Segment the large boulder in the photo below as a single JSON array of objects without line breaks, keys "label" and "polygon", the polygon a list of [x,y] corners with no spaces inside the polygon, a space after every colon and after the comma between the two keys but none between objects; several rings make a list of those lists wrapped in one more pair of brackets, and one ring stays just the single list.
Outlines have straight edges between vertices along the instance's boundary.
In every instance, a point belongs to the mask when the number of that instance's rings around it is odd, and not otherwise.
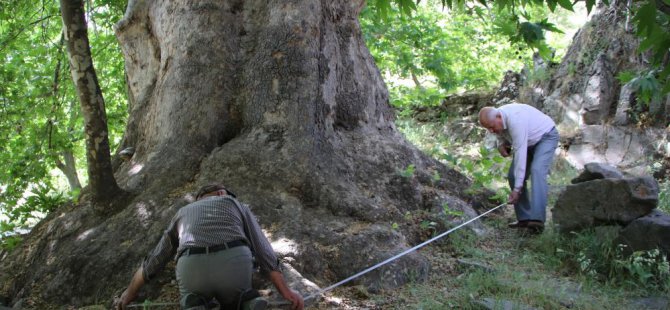
[{"label": "large boulder", "polygon": [[657,206],[659,189],[657,182],[650,176],[619,179],[599,179],[570,185],[560,194],[555,206],[552,210],[553,220],[559,231],[565,232],[587,228],[600,225],[616,224],[624,226],[636,219],[650,213]]},{"label": "large boulder", "polygon": [[629,254],[635,251],[644,251],[658,249],[670,259],[670,215],[660,210],[654,210],[649,214],[633,221],[622,230],[620,231],[619,235],[615,240],[615,244],[621,244],[626,245],[625,249],[625,253]]},{"label": "large boulder", "polygon": [[580,183],[593,180],[610,178],[613,179],[621,179],[625,177],[621,172],[611,165],[603,163],[593,162],[585,165],[584,169],[580,175],[572,180],[571,181],[572,184]]}]

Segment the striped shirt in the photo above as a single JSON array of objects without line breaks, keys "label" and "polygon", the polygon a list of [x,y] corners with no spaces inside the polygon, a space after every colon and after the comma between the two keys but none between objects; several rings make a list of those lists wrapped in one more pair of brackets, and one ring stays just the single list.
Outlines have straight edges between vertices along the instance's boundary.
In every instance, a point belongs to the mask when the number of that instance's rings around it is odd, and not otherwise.
[{"label": "striped shirt", "polygon": [[[232,196],[209,196],[180,208],[172,219],[168,227],[164,232],[158,244],[143,261],[143,274],[145,282],[154,277],[176,254],[189,247],[202,247],[220,245],[224,243],[239,240],[245,241],[250,247],[262,271],[266,272],[279,270],[279,262],[269,242],[263,233],[256,219],[247,206],[240,204]],[[236,202],[241,207],[242,214],[237,207]]]}]

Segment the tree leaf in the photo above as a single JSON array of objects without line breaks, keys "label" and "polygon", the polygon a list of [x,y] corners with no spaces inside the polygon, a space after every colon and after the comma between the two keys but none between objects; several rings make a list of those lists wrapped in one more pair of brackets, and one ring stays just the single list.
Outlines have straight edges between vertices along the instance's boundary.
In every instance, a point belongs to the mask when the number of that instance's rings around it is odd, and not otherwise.
[{"label": "tree leaf", "polygon": [[545,19],[538,23],[537,23],[542,29],[553,32],[562,34],[565,33],[558,28],[557,28],[555,24],[548,22],[548,19]]},{"label": "tree leaf", "polygon": [[643,35],[650,36],[655,26],[656,14],[656,9],[654,1],[649,1],[638,9],[633,19],[633,20],[637,22],[638,34]]},{"label": "tree leaf", "polygon": [[558,4],[559,5],[563,8],[572,12],[574,12],[573,5],[571,1],[569,0],[557,0]]},{"label": "tree leaf", "polygon": [[544,38],[543,32],[541,27],[534,23],[528,22],[522,22],[519,26],[519,32],[523,39],[527,44],[532,44],[539,41],[543,40]]},{"label": "tree leaf", "polygon": [[415,0],[395,0],[402,14],[407,14],[405,15],[411,16],[413,11],[416,11],[416,5],[414,1]]},{"label": "tree leaf", "polygon": [[[554,12],[556,8],[557,4],[557,1],[555,0],[547,0],[547,5],[551,12]],[[589,1],[596,1],[594,0],[586,0]]]},{"label": "tree leaf", "polygon": [[586,0],[586,4],[587,14],[590,14],[592,9],[596,2],[596,0]]}]

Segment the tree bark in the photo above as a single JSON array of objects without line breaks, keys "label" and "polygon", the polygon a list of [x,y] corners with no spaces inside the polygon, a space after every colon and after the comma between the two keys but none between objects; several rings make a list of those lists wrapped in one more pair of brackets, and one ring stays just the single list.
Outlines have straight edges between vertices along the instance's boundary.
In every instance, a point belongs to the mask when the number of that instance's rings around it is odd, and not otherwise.
[{"label": "tree bark", "polygon": [[[123,145],[136,147],[133,160],[121,165],[118,172],[121,184],[138,191],[178,187],[195,178],[195,184],[223,181],[251,205],[266,225],[272,224],[279,234],[300,244],[300,251],[289,255],[312,260],[297,260],[302,271],[323,281],[341,279],[352,272],[351,266],[365,266],[416,241],[395,232],[386,223],[398,221],[408,212],[439,209],[447,196],[459,197],[469,183],[465,178],[428,157],[409,144],[395,129],[394,115],[382,77],[364,43],[357,19],[365,1],[300,1],[279,2],[235,1],[160,2],[130,1],[126,15],[116,28],[125,56],[132,107]],[[427,263],[420,255],[410,255],[388,275],[376,274],[362,281],[377,288],[406,283],[410,269],[421,278],[427,273]],[[416,166],[416,175],[405,178],[397,173],[410,165]],[[355,226],[360,223],[360,232],[337,233],[340,225]],[[323,248],[327,243],[340,258],[334,261]],[[380,238],[385,244],[369,244],[369,238]],[[447,179],[433,182],[435,172]]]},{"label": "tree bark", "polygon": [[84,4],[82,0],[61,0],[61,11],[65,36],[70,64],[70,69],[80,103],[85,123],[86,146],[87,162],[90,188],[94,205],[103,208],[122,192],[115,179],[112,169],[105,106],[92,60],[87,32],[87,26],[85,17]]},{"label": "tree bark", "polygon": [[60,153],[62,154],[64,161],[61,161],[57,156],[56,161],[56,165],[63,173],[66,177],[71,191],[77,190],[81,190],[81,183],[80,183],[76,169],[76,164],[75,158],[71,151],[64,151]]},{"label": "tree bark", "polygon": [[[291,269],[290,285],[305,294],[315,291],[305,282],[324,287],[394,255],[424,240],[425,233],[418,224],[424,219],[441,224],[441,230],[457,221],[444,215],[443,206],[464,212],[463,219],[477,215],[468,202],[474,197],[464,194],[471,181],[416,149],[396,130],[385,84],[363,40],[357,16],[365,4],[363,0],[301,0],[281,1],[243,0],[156,1],[130,0],[124,17],[115,28],[124,53],[130,102],[130,115],[120,148],[135,147],[133,157],[120,163],[114,174],[123,188],[139,194],[124,209],[110,217],[93,216],[83,207],[53,215],[52,220],[34,230],[37,245],[22,252],[20,260],[31,273],[8,274],[16,290],[9,293],[15,300],[36,294],[54,304],[83,305],[100,296],[111,296],[123,286],[139,261],[149,252],[177,209],[193,199],[192,193],[205,183],[222,182],[254,210],[282,260]],[[421,254],[413,252],[354,281],[373,291],[427,278],[430,263]],[[169,269],[154,281],[154,290],[147,293],[154,299],[173,276]],[[413,175],[402,174],[410,164],[415,167]]]}]

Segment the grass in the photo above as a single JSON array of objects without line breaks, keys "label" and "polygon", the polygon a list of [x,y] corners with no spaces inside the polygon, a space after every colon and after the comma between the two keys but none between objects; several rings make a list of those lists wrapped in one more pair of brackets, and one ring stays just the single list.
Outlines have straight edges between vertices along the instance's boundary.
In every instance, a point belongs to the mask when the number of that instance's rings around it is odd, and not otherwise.
[{"label": "grass", "polygon": [[666,180],[660,183],[659,184],[659,191],[660,189],[658,208],[663,211],[667,213],[670,213],[670,180]]}]

